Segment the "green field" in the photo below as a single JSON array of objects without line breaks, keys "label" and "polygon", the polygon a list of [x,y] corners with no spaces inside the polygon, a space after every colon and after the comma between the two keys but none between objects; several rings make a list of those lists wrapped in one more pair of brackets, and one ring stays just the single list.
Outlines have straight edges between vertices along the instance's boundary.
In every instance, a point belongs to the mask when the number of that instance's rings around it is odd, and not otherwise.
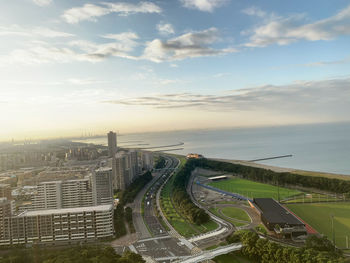
[{"label": "green field", "polygon": [[330,239],[332,239],[331,217],[332,213],[334,216],[334,227],[335,233],[336,245],[341,248],[346,248],[346,236],[350,237],[350,202],[341,202],[337,203],[298,204],[290,204],[286,206],[296,214],[320,233],[326,235]]},{"label": "green field", "polygon": [[236,227],[245,226],[250,222],[244,223],[236,221],[234,218],[228,217],[230,218],[224,217],[218,210],[221,208],[210,208],[209,211],[218,217],[224,219],[224,220],[229,222],[233,224]]},{"label": "green field", "polygon": [[[220,189],[228,192],[237,193],[249,198],[266,198],[270,197],[278,200],[278,187],[272,185],[260,183],[243,179],[235,178],[226,180],[220,181],[210,183],[209,185]],[[288,197],[302,193],[296,190],[279,187],[280,201]]]},{"label": "green field", "polygon": [[309,194],[303,194],[295,196],[292,198],[288,200],[283,201],[283,203],[311,203],[320,202],[337,201],[341,201],[345,200],[345,196],[341,195],[336,195],[312,193],[307,193]]},{"label": "green field", "polygon": [[245,221],[249,222],[251,221],[250,218],[246,212],[242,209],[233,207],[225,207],[221,208],[222,213],[226,216],[231,218]]}]

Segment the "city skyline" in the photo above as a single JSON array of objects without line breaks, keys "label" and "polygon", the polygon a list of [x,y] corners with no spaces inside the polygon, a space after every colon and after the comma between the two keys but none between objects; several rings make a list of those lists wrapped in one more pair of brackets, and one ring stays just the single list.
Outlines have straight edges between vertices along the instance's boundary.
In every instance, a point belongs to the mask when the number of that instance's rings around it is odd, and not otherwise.
[{"label": "city skyline", "polygon": [[0,35],[1,43],[0,61],[1,93],[0,104],[2,128],[0,134],[0,140],[49,137],[79,136],[85,131],[102,134],[109,130],[117,130],[123,133],[150,131],[299,124],[308,123],[350,121],[348,114],[350,107],[349,43],[350,7],[347,1],[316,1],[285,3],[273,1],[263,3],[228,0],[117,1],[16,0],[1,4]]}]

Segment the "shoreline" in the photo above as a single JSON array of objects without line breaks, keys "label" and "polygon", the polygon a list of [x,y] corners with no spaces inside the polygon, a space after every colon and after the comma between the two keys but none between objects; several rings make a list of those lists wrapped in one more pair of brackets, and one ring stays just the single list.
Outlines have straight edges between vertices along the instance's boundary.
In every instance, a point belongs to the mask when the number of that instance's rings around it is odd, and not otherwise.
[{"label": "shoreline", "polygon": [[350,175],[340,174],[331,173],[315,171],[310,171],[298,169],[274,166],[263,164],[248,161],[240,160],[236,160],[217,158],[208,158],[210,159],[218,161],[237,164],[259,168],[270,170],[280,173],[286,172],[293,173],[301,175],[319,177],[323,177],[343,180],[350,181]]}]

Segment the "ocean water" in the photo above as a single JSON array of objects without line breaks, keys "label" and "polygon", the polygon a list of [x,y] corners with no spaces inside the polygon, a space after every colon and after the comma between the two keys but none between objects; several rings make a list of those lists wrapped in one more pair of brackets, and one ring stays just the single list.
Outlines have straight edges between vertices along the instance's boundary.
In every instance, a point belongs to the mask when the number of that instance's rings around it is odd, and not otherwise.
[{"label": "ocean water", "polygon": [[[207,157],[244,160],[251,160],[268,157],[292,154],[292,157],[262,161],[258,163],[289,168],[344,174],[350,175],[350,123],[338,123],[336,124],[320,124],[254,128],[236,128],[213,130],[197,130],[164,132],[137,134],[128,134],[118,136],[118,145],[137,148],[138,147],[146,147],[182,144],[182,146],[176,146],[170,147],[167,149],[183,148],[182,150],[169,151],[180,154],[195,153],[199,153]],[[81,141],[107,145],[107,141],[106,137],[82,140]]]}]

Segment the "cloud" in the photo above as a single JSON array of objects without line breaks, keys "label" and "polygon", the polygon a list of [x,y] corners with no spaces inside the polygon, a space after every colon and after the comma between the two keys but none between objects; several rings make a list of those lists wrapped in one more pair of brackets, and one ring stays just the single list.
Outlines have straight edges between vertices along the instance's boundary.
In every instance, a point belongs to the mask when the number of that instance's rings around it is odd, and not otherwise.
[{"label": "cloud", "polygon": [[49,5],[54,1],[50,0],[33,0],[34,3],[39,6],[45,6]]},{"label": "cloud", "polygon": [[202,31],[187,33],[182,35],[178,37],[163,41],[159,39],[155,39],[147,43],[144,51],[143,58],[156,62],[168,61],[177,60],[182,60],[188,58],[219,55],[229,53],[236,52],[236,50],[228,48],[224,49],[216,49],[210,46],[220,40],[219,30],[213,27]]},{"label": "cloud", "polygon": [[196,9],[202,11],[209,12],[213,12],[214,10],[215,9],[224,5],[229,2],[227,1],[229,0],[180,0],[183,6],[190,9]]},{"label": "cloud", "polygon": [[62,18],[68,23],[75,24],[85,20],[90,21],[97,21],[97,18],[108,14],[115,13],[121,15],[126,16],[130,14],[141,13],[160,13],[162,12],[161,8],[157,5],[151,2],[141,2],[138,4],[134,4],[123,2],[115,3],[105,2],[98,5],[94,4],[86,4],[81,7],[75,7],[67,10],[63,13]]},{"label": "cloud", "polygon": [[173,28],[172,24],[166,23],[159,23],[157,26],[157,28],[158,32],[162,35],[167,35],[174,34],[175,32],[174,28]]},{"label": "cloud", "polygon": [[286,115],[313,116],[319,118],[326,116],[340,118],[349,120],[350,102],[350,78],[344,79],[335,79],[315,81],[301,81],[282,86],[268,85],[247,89],[233,90],[225,93],[225,95],[207,95],[191,93],[159,94],[159,95],[103,101],[105,103],[132,106],[145,106],[160,109],[194,109],[202,111],[213,111],[222,112],[226,111],[239,112],[249,111],[282,114]]},{"label": "cloud", "polygon": [[11,36],[32,37],[45,37],[49,38],[66,37],[71,37],[75,35],[68,33],[60,31],[53,30],[49,28],[41,27],[26,27],[13,24],[14,25],[0,26],[0,36]]},{"label": "cloud", "polygon": [[5,64],[15,64],[15,63],[32,65],[34,64],[57,63],[65,63],[78,61],[97,62],[102,61],[110,57],[118,57],[130,59],[139,59],[129,54],[137,44],[135,41],[138,37],[134,32],[126,32],[119,34],[111,34],[102,36],[103,38],[115,40],[111,42],[99,44],[83,40],[76,40],[65,43],[60,46],[54,46],[50,43],[42,41],[28,42],[26,48],[16,49],[9,53],[8,55],[0,57],[0,63]]},{"label": "cloud", "polygon": [[266,17],[267,15],[267,13],[258,7],[254,6],[247,8],[243,10],[242,9],[242,13],[243,13],[247,15],[261,17]]},{"label": "cloud", "polygon": [[[274,44],[285,45],[302,40],[312,41],[327,40],[331,40],[342,35],[350,35],[350,5],[333,16],[311,23],[305,23],[305,15],[301,14],[296,14],[285,17],[280,17],[271,15],[269,19],[265,20],[263,25],[257,27],[250,31],[244,31],[243,34],[250,34],[250,41],[244,45],[246,46],[253,47],[262,47]],[[249,15],[256,15],[262,17],[266,17],[267,15],[255,8],[253,8],[244,10],[243,12]]]}]

